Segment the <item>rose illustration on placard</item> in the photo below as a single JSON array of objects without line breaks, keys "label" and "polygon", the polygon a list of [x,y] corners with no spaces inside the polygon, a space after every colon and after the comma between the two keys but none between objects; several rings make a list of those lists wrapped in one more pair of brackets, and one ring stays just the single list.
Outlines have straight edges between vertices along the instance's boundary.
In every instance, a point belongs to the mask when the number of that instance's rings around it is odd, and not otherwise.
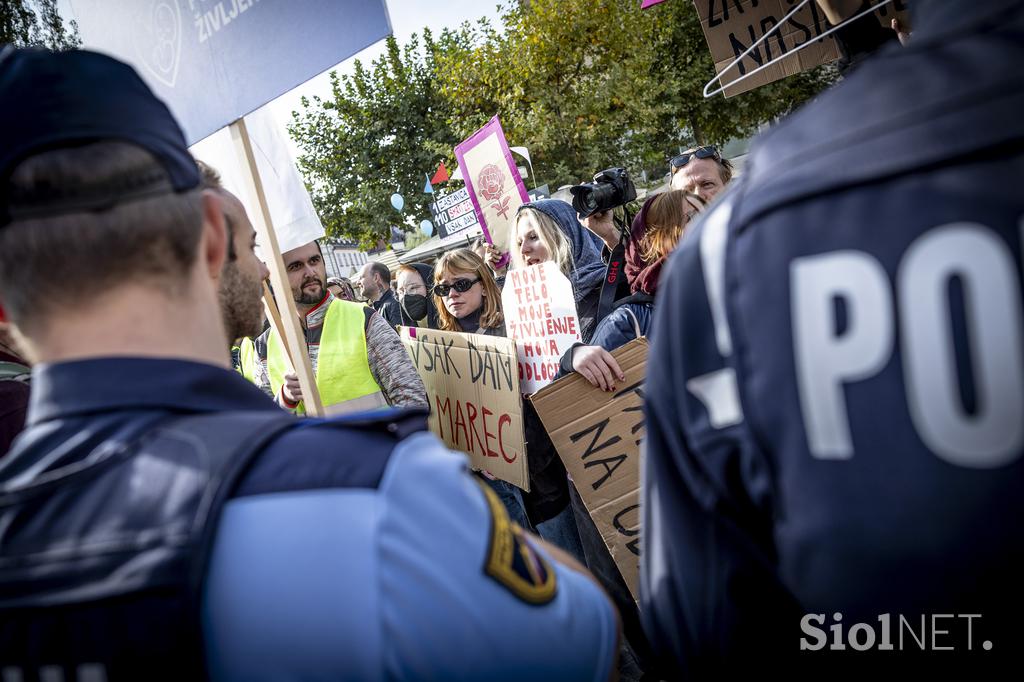
[{"label": "rose illustration on placard", "polygon": [[510,208],[509,204],[510,204],[511,197],[506,196],[502,199],[495,202],[492,206],[501,217],[507,220],[508,218],[507,214]]},{"label": "rose illustration on placard", "polygon": [[490,201],[499,199],[503,192],[504,174],[500,168],[494,164],[487,164],[480,171],[477,178],[478,192],[485,200]]}]

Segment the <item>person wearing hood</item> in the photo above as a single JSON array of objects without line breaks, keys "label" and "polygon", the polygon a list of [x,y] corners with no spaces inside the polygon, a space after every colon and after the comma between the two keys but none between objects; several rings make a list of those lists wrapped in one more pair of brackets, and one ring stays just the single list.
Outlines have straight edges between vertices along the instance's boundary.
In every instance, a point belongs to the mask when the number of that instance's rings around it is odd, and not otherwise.
[{"label": "person wearing hood", "polygon": [[429,295],[433,280],[433,267],[422,263],[400,264],[396,276],[398,301],[401,309],[401,322],[402,326],[438,329],[439,325],[437,310],[433,302],[433,297]]},{"label": "person wearing hood", "polygon": [[588,343],[597,324],[601,290],[605,275],[605,265],[602,259],[598,238],[580,224],[574,209],[566,202],[548,199],[522,204],[517,215],[515,243],[512,253],[514,267],[519,268],[547,261],[555,262],[572,283],[583,343]]},{"label": "person wearing hood", "polygon": [[651,337],[655,297],[663,265],[678,243],[687,225],[705,206],[699,196],[678,189],[651,196],[643,205],[639,214],[634,218],[625,253],[625,275],[630,287],[631,295],[616,302],[614,309],[597,325],[589,345],[577,344],[563,355],[560,365],[560,375],[575,371],[583,375],[590,383],[607,391],[615,390],[615,379],[622,380],[621,370],[609,352],[640,336]]}]

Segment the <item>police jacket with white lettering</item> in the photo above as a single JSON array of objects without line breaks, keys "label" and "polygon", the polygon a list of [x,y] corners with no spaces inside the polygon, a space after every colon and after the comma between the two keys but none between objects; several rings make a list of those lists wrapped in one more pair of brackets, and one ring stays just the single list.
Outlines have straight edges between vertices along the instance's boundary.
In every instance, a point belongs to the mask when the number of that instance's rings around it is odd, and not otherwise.
[{"label": "police jacket with white lettering", "polygon": [[[756,665],[781,656],[826,665],[862,661],[850,640],[886,655],[882,614],[891,613],[890,647],[921,651],[897,618],[904,616],[929,649],[953,646],[955,654],[923,659],[943,667],[959,655],[983,665],[1019,642],[1024,559],[1024,318],[1021,241],[1024,237],[1024,15],[1021,2],[985,2],[920,2],[910,44],[887,49],[756,142],[745,174],[683,238],[660,283],[655,338],[649,363],[641,610],[653,644],[663,658],[695,674]],[[980,619],[950,617],[932,624],[933,614],[981,614]],[[917,659],[890,655],[881,664]]]},{"label": "police jacket with white lettering", "polygon": [[99,680],[466,679],[606,679],[614,658],[616,634],[612,607],[590,580],[552,561],[510,523],[499,500],[468,476],[465,457],[449,452],[424,428],[423,413],[396,412],[325,420],[297,420],[233,371],[181,360],[112,358],[37,366],[27,428],[0,466],[0,662],[4,680]]}]

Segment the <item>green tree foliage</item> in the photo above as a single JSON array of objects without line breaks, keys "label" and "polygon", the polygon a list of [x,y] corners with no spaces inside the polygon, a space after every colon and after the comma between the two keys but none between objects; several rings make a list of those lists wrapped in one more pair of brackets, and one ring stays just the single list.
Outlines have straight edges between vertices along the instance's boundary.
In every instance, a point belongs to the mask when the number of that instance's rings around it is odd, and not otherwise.
[{"label": "green tree foliage", "polygon": [[71,49],[80,46],[81,42],[78,35],[76,22],[72,21],[66,26],[57,9],[57,0],[0,0],[0,44],[12,44],[19,47],[36,46],[59,50]]},{"label": "green tree foliage", "polygon": [[529,147],[537,182],[555,187],[588,179],[595,171],[612,166],[627,166],[636,177],[643,170],[656,177],[667,171],[667,158],[681,147],[697,143],[720,143],[753,133],[759,125],[782,116],[832,83],[834,70],[823,68],[792,76],[732,98],[703,99],[702,87],[716,73],[692,1],[671,0],[641,12],[638,0],[529,0],[504,7],[500,30],[485,20],[443,32],[436,43],[425,30],[422,51],[415,36],[403,49],[389,39],[387,54],[366,69],[359,64],[353,77],[333,78],[333,98],[304,103],[290,130],[303,151],[300,163],[328,232],[371,241],[381,238],[399,218],[387,200],[397,190],[406,197],[406,229],[428,216],[422,173],[431,172],[443,158],[454,168],[453,147],[497,113],[511,145]]},{"label": "green tree foliage", "polygon": [[790,77],[733,98],[703,99],[702,87],[716,73],[695,7],[688,0],[671,0],[644,11],[633,0],[532,0],[509,7],[502,16],[506,31],[477,30],[471,50],[446,53],[442,58],[441,89],[456,111],[452,124],[464,136],[498,112],[511,144],[528,146],[540,181],[556,186],[583,180],[602,168],[617,165],[658,174],[667,170],[667,158],[680,147],[698,143],[719,143],[751,134],[761,124],[785,114],[833,82],[833,70],[819,69]]}]

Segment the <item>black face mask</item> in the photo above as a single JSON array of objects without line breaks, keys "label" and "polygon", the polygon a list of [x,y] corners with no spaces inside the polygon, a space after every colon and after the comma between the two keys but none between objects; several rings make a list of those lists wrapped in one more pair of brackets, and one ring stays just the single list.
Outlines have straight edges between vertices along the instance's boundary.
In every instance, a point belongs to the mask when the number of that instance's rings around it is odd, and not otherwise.
[{"label": "black face mask", "polygon": [[427,316],[428,304],[426,296],[417,294],[407,294],[401,299],[401,304],[407,315],[414,321],[419,321]]}]

